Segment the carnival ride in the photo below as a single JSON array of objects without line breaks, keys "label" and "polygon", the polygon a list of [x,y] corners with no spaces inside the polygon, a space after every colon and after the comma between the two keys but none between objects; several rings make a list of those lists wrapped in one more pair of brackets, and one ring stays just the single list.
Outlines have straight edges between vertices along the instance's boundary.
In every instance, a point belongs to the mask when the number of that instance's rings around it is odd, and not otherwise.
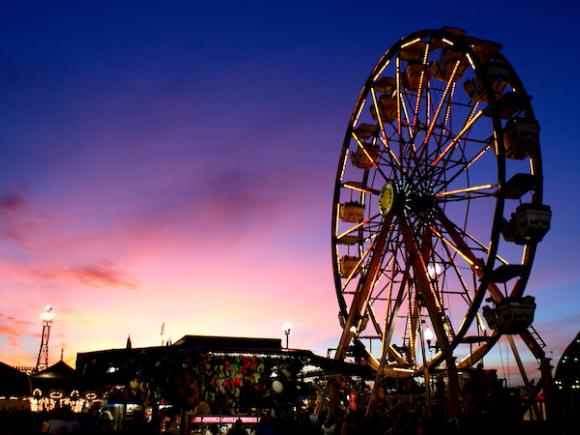
[{"label": "carnival ride", "polygon": [[[538,244],[550,228],[551,210],[542,200],[543,181],[538,122],[522,82],[502,52],[500,43],[473,38],[457,28],[418,31],[397,41],[376,64],[357,98],[341,150],[335,184],[332,217],[332,252],[334,276],[342,333],[334,358],[343,360],[353,347],[360,350],[363,360],[381,376],[402,378],[420,376],[437,371],[445,374],[450,416],[458,410],[458,374],[474,366],[494,349],[502,336],[509,345],[527,393],[531,411],[539,394],[548,395],[551,376],[545,345],[532,324],[535,307],[534,297],[524,295]],[[525,352],[537,361],[541,378],[534,382],[520,353]],[[373,353],[372,342],[380,342]]]}]

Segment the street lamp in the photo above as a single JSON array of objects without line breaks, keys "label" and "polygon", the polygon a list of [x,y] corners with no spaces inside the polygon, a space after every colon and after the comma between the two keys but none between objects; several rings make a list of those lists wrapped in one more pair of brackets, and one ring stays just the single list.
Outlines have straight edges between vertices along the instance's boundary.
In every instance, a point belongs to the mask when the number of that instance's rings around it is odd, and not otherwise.
[{"label": "street lamp", "polygon": [[443,264],[435,262],[437,263],[429,263],[427,266],[427,271],[430,278],[433,281],[437,280],[444,270]]},{"label": "street lamp", "polygon": [[55,314],[53,310],[53,306],[48,305],[46,306],[45,306],[44,310],[41,315],[41,319],[43,322],[50,322],[54,320],[55,316]]},{"label": "street lamp", "polygon": [[286,338],[286,348],[288,351],[289,345],[289,335],[293,326],[291,322],[287,322],[283,324],[283,330],[285,334]]},{"label": "street lamp", "polygon": [[428,327],[424,330],[424,337],[428,347],[430,349],[432,348],[431,343],[431,342],[434,338],[434,334],[432,330]]},{"label": "street lamp", "polygon": [[[423,330],[420,324],[419,328],[419,335],[421,351],[423,363],[423,371],[425,387],[426,410],[429,417],[431,416],[431,403],[430,380],[429,368],[427,365],[427,360],[425,350],[425,346],[424,339],[427,343],[429,347],[430,342],[433,338],[433,332],[428,328]],[[424,323],[423,319],[420,323]]]}]

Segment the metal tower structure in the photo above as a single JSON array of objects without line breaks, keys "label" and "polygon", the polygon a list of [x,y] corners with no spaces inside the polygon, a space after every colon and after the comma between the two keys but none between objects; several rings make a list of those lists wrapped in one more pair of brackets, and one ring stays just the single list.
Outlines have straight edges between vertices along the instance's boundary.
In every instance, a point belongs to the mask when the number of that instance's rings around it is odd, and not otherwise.
[{"label": "metal tower structure", "polygon": [[55,318],[55,314],[53,311],[53,306],[47,305],[41,315],[42,323],[42,334],[41,343],[37,360],[36,367],[36,372],[42,371],[48,367],[49,349],[49,343],[50,333],[52,322]]}]

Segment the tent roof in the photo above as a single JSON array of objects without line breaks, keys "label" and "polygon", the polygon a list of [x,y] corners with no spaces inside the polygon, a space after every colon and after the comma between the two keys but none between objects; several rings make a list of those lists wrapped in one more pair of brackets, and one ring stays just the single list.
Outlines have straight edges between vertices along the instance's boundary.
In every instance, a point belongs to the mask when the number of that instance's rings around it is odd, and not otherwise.
[{"label": "tent roof", "polygon": [[28,375],[4,363],[0,362],[0,395],[9,396],[26,396],[31,394],[31,383]]},{"label": "tent roof", "polygon": [[61,359],[60,361],[33,376],[33,378],[52,379],[68,379],[75,376],[75,370],[70,366],[63,361]]}]

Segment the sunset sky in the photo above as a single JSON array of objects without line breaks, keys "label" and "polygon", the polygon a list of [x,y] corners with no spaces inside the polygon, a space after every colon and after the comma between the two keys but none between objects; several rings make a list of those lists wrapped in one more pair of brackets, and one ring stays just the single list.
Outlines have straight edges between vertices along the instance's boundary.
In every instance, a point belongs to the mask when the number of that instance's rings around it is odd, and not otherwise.
[{"label": "sunset sky", "polygon": [[375,62],[399,37],[417,30],[451,25],[465,29],[471,35],[504,43],[503,52],[522,77],[542,128],[545,200],[553,209],[552,229],[540,246],[527,292],[537,297],[536,326],[557,358],[580,329],[580,215],[578,126],[580,94],[577,77],[580,66],[577,29],[580,7],[570,1],[549,9],[541,1],[427,2],[348,1],[98,2],[61,1],[39,2],[7,0],[0,7],[0,362],[34,366],[40,342],[40,312],[49,303],[57,311],[51,339],[51,362],[55,362],[63,346],[65,359],[73,363],[77,352],[124,346],[129,333],[134,346],[159,345],[161,323],[174,341],[187,334],[283,337],[282,323],[293,321],[290,345],[324,354],[340,337],[331,266],[330,227],[333,186],[340,148],[355,99]]}]

